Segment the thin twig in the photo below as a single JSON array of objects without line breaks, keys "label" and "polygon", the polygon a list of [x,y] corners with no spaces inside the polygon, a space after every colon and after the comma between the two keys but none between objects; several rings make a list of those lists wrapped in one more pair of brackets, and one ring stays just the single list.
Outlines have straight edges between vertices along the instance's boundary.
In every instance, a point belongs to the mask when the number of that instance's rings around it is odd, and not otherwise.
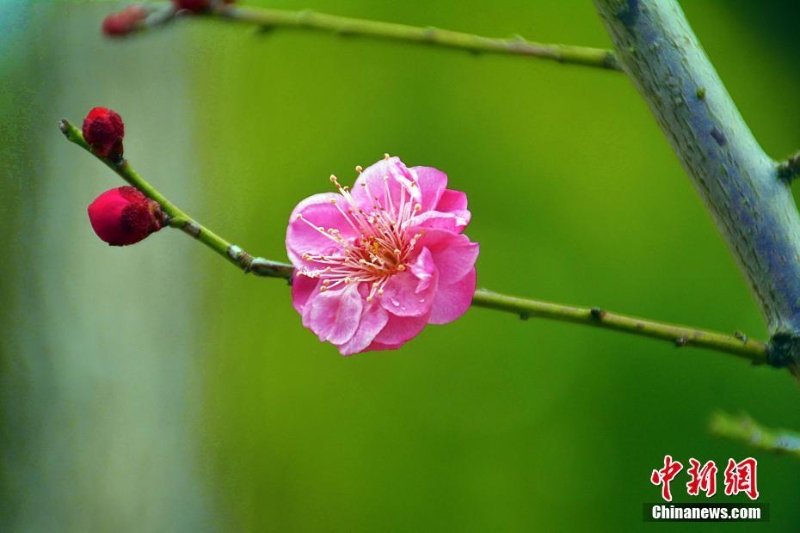
[{"label": "thin twig", "polygon": [[[468,33],[429,27],[420,27],[402,24],[353,18],[321,13],[309,10],[296,11],[231,5],[221,5],[201,15],[192,15],[185,17],[195,19],[221,19],[258,27],[265,30],[280,29],[300,29],[327,32],[342,36],[361,36],[425,44],[447,48],[464,50],[474,53],[491,53],[552,60],[561,63],[587,66],[617,71],[622,71],[614,52],[607,49],[529,41],[520,36],[507,39],[490,38]],[[139,26],[137,30],[151,29],[166,24],[176,17],[182,18],[183,12],[172,11],[160,16],[151,16],[145,24]]]},{"label": "thin twig", "polygon": [[738,356],[757,364],[768,363],[768,347],[762,342],[750,339],[738,332],[732,335],[665,323],[618,314],[598,308],[577,307],[504,295],[484,290],[477,290],[472,305],[514,313],[525,319],[532,317],[543,318],[580,324],[663,340],[673,343],[677,347],[691,346],[714,350]]},{"label": "thin twig", "polygon": [[[730,335],[617,314],[596,308],[583,308],[500,294],[484,290],[476,290],[472,305],[518,314],[522,318],[537,317],[598,327],[668,341],[678,347],[691,346],[713,350],[734,355],[757,364],[769,363],[768,348],[763,342],[750,339],[740,333]],[[66,120],[62,120],[59,127],[68,140],[90,152],[113,170],[127,182],[161,205],[162,209],[170,218],[170,226],[180,229],[195,238],[244,271],[261,276],[291,279],[294,269],[292,265],[252,256],[237,246],[232,244],[190,217],[167,199],[133,170],[125,159],[118,163],[93,153],[80,131]]]},{"label": "thin twig", "polygon": [[275,262],[262,258],[254,257],[235,245],[227,241],[195,220],[171,202],[136,172],[126,160],[116,162],[110,159],[97,156],[85,140],[80,130],[65,119],[58,124],[67,139],[88,151],[94,155],[132,186],[138,189],[147,196],[160,204],[163,212],[168,215],[170,227],[178,228],[204,244],[240,268],[246,273],[250,272],[260,276],[290,279],[293,271],[292,265]]},{"label": "thin twig", "polygon": [[722,412],[713,413],[710,423],[710,430],[715,435],[735,440],[742,441],[755,448],[767,451],[788,454],[800,459],[800,434],[782,429],[776,429],[764,427],[744,413],[738,417]]}]

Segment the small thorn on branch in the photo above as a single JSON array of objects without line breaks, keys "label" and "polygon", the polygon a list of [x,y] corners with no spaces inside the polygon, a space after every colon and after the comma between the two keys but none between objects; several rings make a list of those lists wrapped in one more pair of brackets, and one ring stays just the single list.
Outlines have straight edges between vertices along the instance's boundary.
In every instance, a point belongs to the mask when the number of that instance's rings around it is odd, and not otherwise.
[{"label": "small thorn on branch", "polygon": [[777,171],[778,178],[789,183],[799,175],[800,175],[800,151],[787,160],[778,164]]}]

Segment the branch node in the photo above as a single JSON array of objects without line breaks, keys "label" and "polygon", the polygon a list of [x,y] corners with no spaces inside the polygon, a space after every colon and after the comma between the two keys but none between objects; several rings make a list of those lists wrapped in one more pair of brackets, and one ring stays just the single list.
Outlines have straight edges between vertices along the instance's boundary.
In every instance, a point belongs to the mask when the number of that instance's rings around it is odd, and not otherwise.
[{"label": "branch node", "polygon": [[592,307],[590,310],[590,316],[595,319],[597,320],[601,320],[605,317],[606,313],[607,312],[598,307]]},{"label": "branch node", "polygon": [[778,164],[777,169],[777,177],[787,183],[791,183],[800,173],[800,151],[798,153],[792,156],[787,160]]},{"label": "branch node", "polygon": [[800,360],[800,336],[796,333],[788,331],[778,331],[771,337],[767,347],[767,363],[774,368],[783,368],[791,365],[795,367]]}]

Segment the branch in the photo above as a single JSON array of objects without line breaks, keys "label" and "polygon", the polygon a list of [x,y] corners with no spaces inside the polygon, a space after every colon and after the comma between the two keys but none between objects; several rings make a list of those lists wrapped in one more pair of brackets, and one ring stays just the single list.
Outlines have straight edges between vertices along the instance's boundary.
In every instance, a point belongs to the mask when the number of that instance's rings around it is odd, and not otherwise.
[{"label": "branch", "polygon": [[792,156],[786,161],[778,164],[778,177],[787,182],[790,182],[800,174],[800,151],[798,153]]},{"label": "branch", "polygon": [[[361,36],[426,44],[476,53],[501,54],[553,60],[557,62],[588,66],[617,71],[621,70],[614,53],[610,50],[568,45],[539,43],[527,40],[519,36],[509,39],[489,38],[467,33],[428,27],[418,27],[401,24],[351,18],[315,12],[310,10],[296,11],[229,5],[220,5],[195,18],[209,18],[222,19],[257,27],[263,30],[280,29],[298,29],[328,32],[343,36]],[[181,16],[184,12],[169,9],[158,16],[152,16],[143,24],[133,29],[142,30],[166,24],[176,16]]]},{"label": "branch", "polygon": [[738,417],[722,412],[713,414],[710,423],[710,430],[715,435],[735,440],[744,441],[751,446],[766,451],[790,454],[800,459],[800,435],[783,429],[775,429],[767,428],[761,425],[744,413]]},{"label": "branch", "polygon": [[172,203],[138,174],[124,158],[119,163],[96,155],[85,140],[80,130],[65,119],[59,123],[59,128],[68,140],[83,148],[96,157],[110,168],[132,186],[138,189],[147,196],[161,205],[162,210],[169,218],[170,227],[177,228],[190,235],[210,248],[247,273],[251,271],[254,275],[290,279],[293,271],[293,266],[272,261],[258,257],[254,257],[237,246],[230,243],[192,218]]},{"label": "branch", "polygon": [[770,354],[776,366],[800,362],[800,219],[789,188],[784,181],[778,179],[778,165],[765,154],[748,128],[688,24],[682,11],[674,0],[594,0],[612,38],[620,63],[645,99],[708,208],[746,278],[772,334]]},{"label": "branch", "polygon": [[536,317],[580,324],[663,340],[673,343],[677,347],[691,346],[710,349],[738,356],[757,364],[768,363],[767,346],[762,342],[752,340],[740,332],[730,335],[660,322],[613,313],[599,308],[583,308],[509,296],[479,289],[474,296],[472,304],[476,306],[505,311],[517,314],[523,319]]},{"label": "branch", "polygon": [[[770,363],[769,348],[762,342],[750,339],[740,332],[730,335],[621,315],[596,308],[583,308],[505,295],[478,289],[474,294],[472,304],[476,306],[513,313],[524,319],[536,317],[580,324],[669,341],[677,347],[692,346],[714,350],[743,358],[755,364]],[[116,163],[110,159],[101,157],[93,152],[80,131],[65,119],[59,125],[67,140],[81,147],[99,159],[127,182],[161,205],[162,211],[168,215],[170,227],[179,228],[207,246],[247,273],[251,272],[260,276],[291,279],[294,269],[292,265],[252,256],[224,239],[190,217],[167,199],[132,169],[127,160]]]}]

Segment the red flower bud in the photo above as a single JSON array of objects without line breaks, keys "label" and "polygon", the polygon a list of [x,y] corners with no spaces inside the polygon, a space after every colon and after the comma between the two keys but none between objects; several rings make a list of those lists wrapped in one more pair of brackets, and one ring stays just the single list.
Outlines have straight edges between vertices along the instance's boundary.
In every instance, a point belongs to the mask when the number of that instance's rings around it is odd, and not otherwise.
[{"label": "red flower bud", "polygon": [[102,27],[102,31],[106,36],[115,37],[119,37],[124,36],[135,31],[148,15],[147,9],[140,5],[131,5],[118,12],[110,14],[103,20]]},{"label": "red flower bud", "polygon": [[93,152],[101,157],[117,160],[121,158],[123,153],[124,124],[119,114],[106,108],[96,107],[89,112],[83,123],[82,132],[85,139],[92,148]]},{"label": "red flower bud", "polygon": [[148,198],[136,188],[129,186],[124,186],[106,191],[96,198],[88,207],[88,213],[92,227],[97,235],[104,241],[113,246],[123,246],[137,243],[162,227],[164,218],[159,204]]},{"label": "red flower bud", "polygon": [[173,4],[176,10],[180,10],[181,9],[191,11],[195,13],[199,13],[208,10],[211,6],[211,0],[173,0]]}]

